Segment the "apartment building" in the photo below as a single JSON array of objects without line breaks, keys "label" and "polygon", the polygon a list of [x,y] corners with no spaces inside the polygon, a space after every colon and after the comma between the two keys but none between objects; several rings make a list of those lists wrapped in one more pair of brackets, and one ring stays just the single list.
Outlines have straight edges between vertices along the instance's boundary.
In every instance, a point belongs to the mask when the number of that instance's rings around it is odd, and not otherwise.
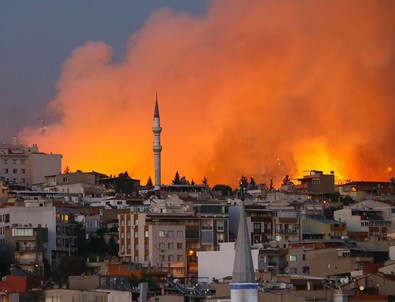
[{"label": "apartment building", "polygon": [[227,205],[206,202],[193,205],[193,212],[187,212],[185,205],[175,205],[173,199],[173,204],[167,208],[153,207],[154,212],[146,213],[130,213],[118,215],[120,256],[123,261],[138,263],[148,267],[152,267],[160,271],[170,271],[174,276],[183,277],[190,275],[197,275],[197,251],[213,251],[218,250],[221,243],[229,241],[229,217]]},{"label": "apartment building", "polygon": [[48,230],[47,228],[18,225],[6,229],[5,241],[11,243],[10,246],[12,248],[15,255],[15,263],[18,267],[31,274],[42,276],[44,271],[44,253],[46,249],[48,240]]},{"label": "apartment building", "polygon": [[159,271],[165,271],[170,273],[176,277],[185,277],[187,272],[186,226],[197,222],[194,216],[177,214],[160,214],[138,213],[131,213],[127,214],[118,214],[119,230],[119,255],[122,261],[133,263],[138,263],[146,267],[153,268]]},{"label": "apartment building", "polygon": [[326,218],[321,215],[317,215],[313,217],[308,217],[302,220],[303,231],[303,235],[304,239],[321,239],[325,240],[334,239],[340,239],[347,235],[346,224],[345,222],[335,220]]},{"label": "apartment building", "polygon": [[371,236],[384,238],[391,227],[391,219],[384,219],[384,213],[382,210],[370,208],[364,208],[348,208],[334,211],[334,216],[335,220],[338,220],[346,223],[346,227],[348,236],[352,239],[359,241],[363,241]]},{"label": "apartment building", "polygon": [[292,209],[288,209],[284,207],[285,208],[273,209],[273,239],[277,242],[278,246],[283,247],[289,243],[289,242],[301,240],[302,238],[302,227],[300,211]]},{"label": "apartment building", "polygon": [[365,263],[373,263],[373,257],[361,256],[354,256],[350,250],[351,249],[343,249],[330,248],[326,249],[311,250],[305,252],[305,259],[310,271],[310,276],[325,277],[337,275],[344,275],[349,274],[353,271],[361,271]]},{"label": "apartment building", "polygon": [[82,172],[80,169],[75,172],[71,172],[60,174],[53,175],[49,175],[45,177],[44,189],[47,191],[51,191],[68,194],[70,196],[84,197],[87,196],[102,196],[104,189],[104,185],[97,184],[98,180],[107,176],[93,171],[91,172]]},{"label": "apartment building", "polygon": [[44,256],[48,260],[51,265],[57,265],[61,257],[75,253],[77,248],[75,230],[74,217],[77,212],[76,209],[60,206],[56,206],[51,202],[40,200],[28,200],[15,204],[15,206],[0,208],[0,250],[2,254],[1,261],[10,260],[10,251],[14,250],[13,243],[7,240],[6,235],[9,229],[21,226],[31,228],[48,228],[48,241]]},{"label": "apartment building", "polygon": [[335,176],[333,172],[329,174],[324,174],[323,171],[311,170],[305,175],[301,178],[297,179],[300,183],[300,184],[294,187],[299,191],[309,193],[326,194],[331,193],[335,193]]},{"label": "apartment building", "polygon": [[252,245],[256,244],[260,244],[272,240],[273,232],[273,211],[266,209],[266,207],[262,206],[246,205],[245,208],[247,219],[247,225],[251,235],[250,240]]},{"label": "apartment building", "polygon": [[45,176],[50,175],[61,173],[61,163],[62,155],[58,154],[48,154],[39,152],[39,149],[37,145],[29,146],[5,144],[0,144],[0,178],[3,179],[6,184],[15,184],[29,187],[35,184],[45,183]]}]

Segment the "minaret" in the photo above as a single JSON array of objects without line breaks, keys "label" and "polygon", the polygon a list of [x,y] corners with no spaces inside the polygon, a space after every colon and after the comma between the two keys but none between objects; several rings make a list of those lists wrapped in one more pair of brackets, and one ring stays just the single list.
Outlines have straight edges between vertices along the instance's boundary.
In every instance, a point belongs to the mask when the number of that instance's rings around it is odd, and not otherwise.
[{"label": "minaret", "polygon": [[258,302],[258,285],[255,281],[255,275],[252,258],[251,249],[244,206],[240,206],[240,213],[238,229],[237,240],[235,246],[235,257],[233,269],[232,283],[230,284],[231,294],[231,302]]},{"label": "minaret", "polygon": [[153,122],[153,126],[152,130],[154,134],[154,142],[153,146],[154,156],[154,160],[155,182],[155,190],[159,190],[160,189],[161,181],[161,153],[162,147],[160,141],[160,136],[162,129],[160,126],[160,118],[158,104],[158,97],[156,94],[156,100],[154,114]]}]

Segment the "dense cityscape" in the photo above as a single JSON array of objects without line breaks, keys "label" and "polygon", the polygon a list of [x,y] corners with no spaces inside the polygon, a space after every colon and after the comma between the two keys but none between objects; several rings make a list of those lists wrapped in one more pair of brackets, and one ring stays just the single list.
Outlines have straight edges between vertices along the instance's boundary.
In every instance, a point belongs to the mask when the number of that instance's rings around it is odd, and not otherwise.
[{"label": "dense cityscape", "polygon": [[117,0],[71,1],[0,1],[0,302],[306,302],[395,301],[395,101],[395,1],[381,0],[225,0]]},{"label": "dense cityscape", "polygon": [[145,184],[124,172],[114,177],[98,172],[70,171],[68,167],[62,172],[62,155],[42,153],[37,145],[1,144],[0,149],[1,196],[0,222],[1,273],[3,278],[0,284],[2,301],[245,301],[232,292],[238,276],[251,273],[249,284],[255,284],[256,297],[247,301],[363,301],[374,297],[375,301],[393,301],[395,281],[393,276],[395,269],[395,178],[385,182],[362,180],[336,184],[334,171],[309,170],[302,177],[294,179],[286,175],[277,189],[271,184],[258,184],[253,177],[241,176],[237,189],[225,184],[210,184],[205,176],[200,183],[189,181],[176,170],[171,184],[163,184],[161,180],[161,128],[158,99],[156,99],[152,131],[154,138],[153,148],[154,174]]}]

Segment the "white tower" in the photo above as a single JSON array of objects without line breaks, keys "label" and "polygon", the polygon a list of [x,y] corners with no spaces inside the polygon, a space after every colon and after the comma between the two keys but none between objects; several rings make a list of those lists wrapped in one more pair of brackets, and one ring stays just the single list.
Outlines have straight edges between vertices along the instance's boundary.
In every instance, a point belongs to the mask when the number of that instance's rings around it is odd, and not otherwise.
[{"label": "white tower", "polygon": [[255,275],[251,252],[251,247],[250,243],[246,217],[244,206],[240,206],[240,214],[239,221],[237,238],[235,246],[235,257],[233,270],[232,283],[230,284],[231,294],[231,302],[258,302],[258,285],[255,280]]},{"label": "white tower", "polygon": [[154,142],[153,147],[154,155],[154,159],[155,181],[155,190],[159,190],[160,189],[161,181],[161,155],[162,147],[160,141],[160,136],[162,129],[160,126],[160,118],[158,104],[158,98],[156,94],[156,99],[154,115],[153,122],[153,128],[152,128],[154,135]]}]

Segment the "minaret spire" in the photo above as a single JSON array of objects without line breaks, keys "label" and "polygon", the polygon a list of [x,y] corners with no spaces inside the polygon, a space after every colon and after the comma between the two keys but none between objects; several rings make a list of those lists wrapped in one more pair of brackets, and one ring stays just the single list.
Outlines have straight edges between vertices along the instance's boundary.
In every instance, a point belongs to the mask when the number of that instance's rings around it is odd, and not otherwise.
[{"label": "minaret spire", "polygon": [[156,93],[156,101],[155,105],[154,118],[160,118],[158,104],[158,96]]},{"label": "minaret spire", "polygon": [[160,118],[158,102],[158,95],[156,94],[155,110],[154,111],[153,126],[152,130],[154,135],[154,142],[153,146],[154,156],[154,161],[155,183],[155,190],[159,190],[160,189],[161,181],[161,154],[162,148],[160,140],[160,136],[162,129],[160,125]]},{"label": "minaret spire", "polygon": [[237,240],[235,244],[235,257],[233,270],[232,283],[230,284],[231,292],[231,302],[242,302],[246,301],[253,302],[258,302],[258,294],[257,289],[258,285],[255,280],[255,273],[253,265],[249,236],[245,211],[244,206],[240,205],[240,213],[238,229]]}]

